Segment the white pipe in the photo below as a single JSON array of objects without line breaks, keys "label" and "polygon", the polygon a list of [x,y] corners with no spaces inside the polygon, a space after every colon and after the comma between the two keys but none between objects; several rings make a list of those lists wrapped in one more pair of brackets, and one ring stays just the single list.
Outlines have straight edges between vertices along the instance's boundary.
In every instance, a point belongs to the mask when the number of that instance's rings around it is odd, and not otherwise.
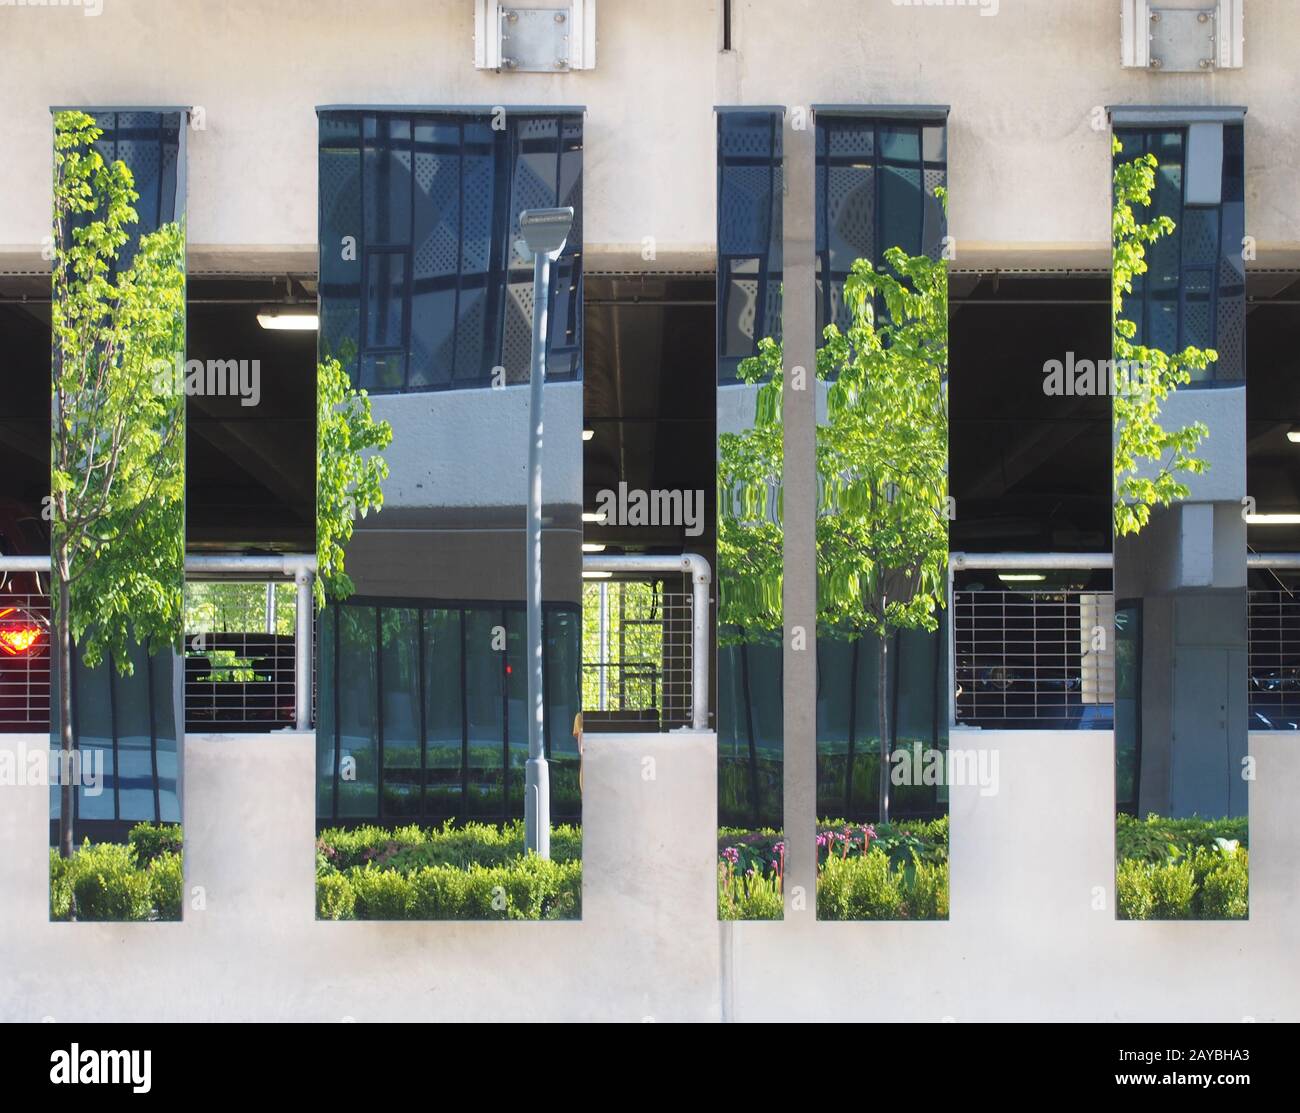
[{"label": "white pipe", "polygon": [[311,572],[302,566],[296,574],[295,689],[295,728],[300,731],[312,730],[312,694],[314,670],[313,620],[314,605]]},{"label": "white pipe", "polygon": [[1247,553],[1247,568],[1276,568],[1289,569],[1300,568],[1300,553]]},{"label": "white pipe", "polygon": [[[317,568],[316,555],[300,553],[295,554],[249,555],[218,555],[202,554],[188,555],[185,559],[185,570],[187,574],[211,575],[225,573],[276,575],[293,580],[300,569],[314,574]],[[32,572],[49,573],[51,568],[49,556],[0,556],[0,572]]]},{"label": "white pipe", "polygon": [[1112,553],[1005,553],[951,553],[949,559],[950,570],[959,571],[973,569],[1014,570],[1071,570],[1108,569],[1113,567]]}]

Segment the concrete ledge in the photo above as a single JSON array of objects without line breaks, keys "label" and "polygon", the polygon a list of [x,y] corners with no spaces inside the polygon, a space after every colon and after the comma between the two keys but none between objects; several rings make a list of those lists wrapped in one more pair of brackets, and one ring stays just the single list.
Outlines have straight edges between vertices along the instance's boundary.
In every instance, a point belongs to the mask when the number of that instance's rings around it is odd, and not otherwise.
[{"label": "concrete ledge", "polygon": [[[1067,1019],[1295,1020],[1300,1017],[1300,957],[1293,943],[1300,918],[1300,834],[1293,818],[1300,791],[1300,737],[1285,732],[1251,735],[1258,776],[1251,788],[1251,920],[1243,923],[1122,923],[1113,911],[1113,747],[1110,732],[961,732],[961,746],[997,750],[1000,791],[984,797],[977,785],[952,789],[952,915],[946,923],[817,923],[812,906],[780,923],[716,924],[715,913],[716,740],[712,734],[587,735],[583,921],[572,923],[317,923],[314,918],[314,740],[311,734],[187,737],[185,797],[188,885],[201,888],[205,910],[187,907],[183,924],[49,924],[47,918],[47,789],[0,787],[0,1018],[11,1020],[339,1020],[808,1019],[936,1020]],[[0,748],[17,749],[20,736],[3,736]]]},{"label": "concrete ledge", "polygon": [[[584,919],[573,923],[317,923],[314,909],[314,735],[286,731],[272,735],[189,735],[185,748],[186,918],[179,924],[52,924],[48,922],[48,790],[42,786],[0,787],[0,1020],[118,1020],[438,1020],[715,1019],[719,1016],[718,933],[715,918],[716,738],[713,734],[587,735],[585,776]],[[1,748],[44,745],[44,736],[0,736]]]}]

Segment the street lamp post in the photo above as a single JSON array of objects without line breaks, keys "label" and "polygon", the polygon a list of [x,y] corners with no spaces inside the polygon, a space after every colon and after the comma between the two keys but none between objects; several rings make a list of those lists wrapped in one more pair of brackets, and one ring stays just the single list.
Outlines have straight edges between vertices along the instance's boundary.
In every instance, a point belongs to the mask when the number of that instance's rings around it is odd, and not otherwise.
[{"label": "street lamp post", "polygon": [[529,757],[525,767],[525,848],[543,858],[550,858],[550,804],[548,768],[544,750],[544,708],[542,614],[542,485],[543,409],[549,293],[551,266],[563,249],[573,221],[573,208],[529,209],[520,215],[520,232],[526,252],[534,257],[533,329],[530,392],[529,496],[526,545],[528,699],[530,712],[528,722]]}]

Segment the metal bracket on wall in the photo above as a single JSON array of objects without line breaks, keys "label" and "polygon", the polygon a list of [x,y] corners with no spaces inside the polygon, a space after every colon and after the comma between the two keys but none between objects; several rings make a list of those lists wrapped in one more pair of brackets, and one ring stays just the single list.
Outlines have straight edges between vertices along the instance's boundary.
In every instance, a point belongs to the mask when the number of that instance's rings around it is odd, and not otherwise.
[{"label": "metal bracket on wall", "polygon": [[503,4],[498,0],[475,0],[475,68],[505,72],[542,72],[561,73],[595,67],[595,0],[575,0],[562,7],[534,7],[516,4]]},{"label": "metal bracket on wall", "polygon": [[1162,73],[1212,72],[1217,69],[1241,68],[1243,64],[1244,40],[1244,0],[1203,0],[1199,3],[1175,6],[1176,0],[1153,4],[1151,0],[1121,0],[1122,65],[1127,68],[1140,68]]}]

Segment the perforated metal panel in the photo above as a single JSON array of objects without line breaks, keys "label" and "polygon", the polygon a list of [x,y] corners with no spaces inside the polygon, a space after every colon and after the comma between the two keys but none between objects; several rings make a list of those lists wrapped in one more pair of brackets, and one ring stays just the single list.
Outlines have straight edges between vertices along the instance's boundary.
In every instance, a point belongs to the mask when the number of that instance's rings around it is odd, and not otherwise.
[{"label": "perforated metal panel", "polygon": [[[337,348],[351,340],[360,353],[358,376],[367,389],[386,392],[490,385],[494,366],[507,366],[509,382],[527,380],[531,356],[532,265],[513,251],[521,210],[566,203],[581,211],[582,117],[547,113],[405,112],[342,108],[321,113],[321,239],[323,252],[347,234],[357,237],[355,261],[337,266],[322,254],[322,342]],[[560,381],[581,375],[581,225],[577,218],[558,266],[548,333],[548,377]]]}]

